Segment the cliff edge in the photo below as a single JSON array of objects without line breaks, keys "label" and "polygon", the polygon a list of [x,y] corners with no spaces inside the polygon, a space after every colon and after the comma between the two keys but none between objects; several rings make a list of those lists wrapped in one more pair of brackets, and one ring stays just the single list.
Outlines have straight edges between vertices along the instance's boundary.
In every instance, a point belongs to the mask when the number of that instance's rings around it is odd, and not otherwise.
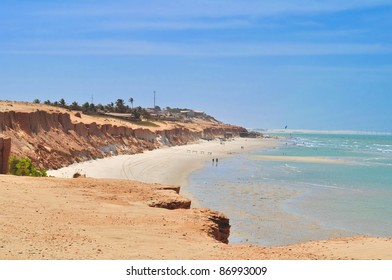
[{"label": "cliff edge", "polygon": [[48,169],[57,169],[78,162],[115,155],[140,153],[146,150],[150,150],[165,146],[182,145],[194,142],[203,138],[212,139],[229,134],[235,137],[240,135],[245,129],[241,127],[224,124],[210,120],[209,121],[196,119],[189,122],[157,121],[151,122],[151,126],[144,126],[107,116],[91,116],[68,110],[45,105],[18,102],[2,101],[0,105],[0,133],[12,139],[12,145],[11,154],[18,156],[28,156],[37,166]]}]

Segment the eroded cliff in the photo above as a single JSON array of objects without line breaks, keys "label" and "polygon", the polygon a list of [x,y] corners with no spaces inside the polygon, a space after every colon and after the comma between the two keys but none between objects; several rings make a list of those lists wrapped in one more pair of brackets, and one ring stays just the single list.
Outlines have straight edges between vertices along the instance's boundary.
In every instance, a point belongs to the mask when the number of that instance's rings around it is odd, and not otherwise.
[{"label": "eroded cliff", "polygon": [[38,166],[48,169],[56,169],[77,162],[109,156],[123,154],[132,154],[154,149],[164,146],[181,145],[193,142],[202,138],[212,138],[223,137],[225,133],[230,133],[234,136],[238,136],[244,129],[240,127],[222,124],[214,122],[199,124],[172,123],[168,126],[149,128],[128,125],[124,121],[120,126],[97,118],[97,121],[82,122],[71,117],[72,112],[52,112],[37,109],[30,112],[23,112],[12,110],[0,112],[0,133],[12,138],[12,154],[18,156],[26,156],[32,159]]}]

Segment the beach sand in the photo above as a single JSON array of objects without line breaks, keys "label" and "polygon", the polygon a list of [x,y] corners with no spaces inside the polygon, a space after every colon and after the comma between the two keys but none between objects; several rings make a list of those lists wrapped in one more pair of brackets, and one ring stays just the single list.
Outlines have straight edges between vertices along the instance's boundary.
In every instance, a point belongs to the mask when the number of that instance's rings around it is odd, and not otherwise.
[{"label": "beach sand", "polygon": [[199,203],[186,189],[189,175],[194,171],[203,167],[205,162],[211,162],[216,159],[221,160],[227,157],[238,153],[261,148],[275,147],[278,143],[276,139],[258,139],[236,138],[229,141],[222,142],[218,140],[207,141],[203,140],[193,144],[183,146],[165,147],[164,148],[133,155],[125,155],[102,159],[79,163],[57,170],[48,171],[49,175],[62,178],[71,178],[77,172],[84,174],[88,177],[97,178],[127,179],[142,182],[175,185],[181,186],[181,194],[191,199],[193,207],[200,207]]},{"label": "beach sand", "polygon": [[[250,245],[235,245],[225,244],[216,240],[216,221],[225,216],[215,211],[199,208],[170,210],[156,206],[170,208],[170,205],[186,205],[191,197],[184,197],[176,193],[179,188],[172,185],[185,186],[190,172],[202,167],[205,162],[217,158],[222,159],[235,153],[260,147],[273,147],[277,140],[267,139],[237,139],[224,144],[214,141],[163,149],[130,156],[121,156],[78,164],[52,172],[49,174],[64,177],[70,177],[76,172],[85,173],[88,177],[105,178],[118,178],[124,180],[85,178],[72,179],[50,178],[31,178],[0,175],[0,184],[0,259],[223,259],[281,259],[288,260],[301,259],[392,259],[392,239],[379,238],[360,236],[309,242],[281,247],[266,247]],[[149,183],[136,182],[132,180],[144,181]]]}]

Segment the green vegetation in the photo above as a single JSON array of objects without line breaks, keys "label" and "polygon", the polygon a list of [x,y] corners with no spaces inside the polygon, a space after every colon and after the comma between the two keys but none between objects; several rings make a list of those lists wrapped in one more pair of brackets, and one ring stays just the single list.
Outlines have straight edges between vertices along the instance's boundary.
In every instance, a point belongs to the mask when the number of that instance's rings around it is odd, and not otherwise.
[{"label": "green vegetation", "polygon": [[[44,104],[63,108],[72,110],[81,111],[85,114],[94,115],[99,115],[107,113],[120,113],[129,114],[133,115],[133,121],[141,121],[142,118],[146,119],[150,119],[151,117],[147,110],[139,106],[140,107],[133,108],[134,99],[130,97],[129,101],[132,106],[132,108],[125,104],[125,101],[122,99],[117,99],[115,103],[112,102],[106,105],[98,104],[97,105],[93,103],[85,102],[84,104],[80,105],[75,101],[68,105],[63,98],[58,101],[52,102],[49,100],[44,101]],[[37,99],[32,102],[37,103],[41,102]]]},{"label": "green vegetation", "polygon": [[30,159],[26,157],[22,158],[18,158],[14,156],[9,159],[10,168],[10,172],[12,175],[23,176],[43,177],[47,177],[47,175],[46,170],[37,168],[35,167]]},{"label": "green vegetation", "polygon": [[[210,121],[214,121],[219,122],[211,116],[201,112],[197,112],[191,109],[183,108],[173,108],[167,107],[162,110],[162,108],[158,106],[152,109],[147,109],[140,106],[134,107],[135,100],[132,97],[127,100],[132,106],[127,105],[125,99],[118,99],[114,102],[111,102],[105,105],[86,102],[83,104],[79,104],[75,101],[71,103],[67,103],[63,97],[58,101],[52,102],[49,100],[43,101],[44,104],[76,111],[82,111],[83,114],[98,116],[106,116],[108,115],[112,118],[118,118],[125,121],[139,125],[150,126],[160,126],[153,123],[152,121],[166,120],[169,121],[184,121],[189,122],[189,118],[198,118]],[[188,116],[182,111],[189,111],[194,113]],[[34,103],[40,103],[41,101],[35,98]]]},{"label": "green vegetation", "polygon": [[144,126],[155,127],[161,127],[153,122],[149,121],[139,121],[141,122],[136,122],[134,123],[140,126]]}]

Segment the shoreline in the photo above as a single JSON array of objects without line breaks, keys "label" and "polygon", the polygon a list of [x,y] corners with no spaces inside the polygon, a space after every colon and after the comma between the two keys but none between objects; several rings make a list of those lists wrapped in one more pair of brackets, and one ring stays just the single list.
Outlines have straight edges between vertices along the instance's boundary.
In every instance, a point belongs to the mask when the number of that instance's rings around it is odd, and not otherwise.
[{"label": "shoreline", "polygon": [[168,185],[177,185],[181,187],[180,194],[192,201],[192,207],[202,207],[196,198],[191,194],[187,188],[190,175],[197,170],[204,168],[205,164],[217,158],[221,160],[236,154],[262,148],[269,148],[278,146],[278,140],[271,138],[234,138],[229,141],[221,142],[217,140],[205,141],[207,140],[200,140],[195,143],[180,146],[166,147],[132,155],[122,155],[72,164],[66,167],[55,170],[49,170],[47,175],[62,178],[71,178],[77,172],[92,178],[133,180],[145,183],[152,183]]},{"label": "shoreline", "polygon": [[[244,244],[251,244],[255,246],[284,246],[301,243],[311,240],[318,240],[354,235],[338,229],[330,230],[325,229],[315,221],[310,220],[287,209],[286,202],[298,196],[300,191],[296,191],[280,186],[270,186],[263,184],[256,187],[246,184],[241,187],[241,198],[243,202],[243,206],[229,202],[225,199],[215,200],[221,196],[229,196],[238,189],[231,183],[226,183],[223,189],[219,187],[213,188],[208,187],[214,182],[207,179],[207,186],[203,183],[199,184],[200,188],[206,187],[208,193],[200,194],[204,191],[200,189],[190,189],[189,178],[198,171],[202,172],[212,166],[212,159],[220,159],[218,165],[224,164],[225,157],[232,159],[237,155],[241,155],[259,149],[277,148],[279,144],[279,139],[271,138],[235,138],[229,141],[223,142],[216,140],[208,141],[200,140],[195,143],[181,146],[166,147],[133,155],[123,155],[78,163],[53,171],[49,171],[47,175],[63,178],[71,178],[76,171],[89,178],[130,180],[144,183],[180,186],[180,195],[191,201],[191,208],[206,208],[221,212],[231,220],[231,233],[229,239],[231,244],[239,245]],[[260,203],[250,194],[260,192],[267,204]],[[275,228],[286,228],[287,234],[275,234]],[[303,224],[302,235],[298,233],[297,228],[299,224]],[[269,225],[263,228],[259,223],[255,224],[255,219]],[[254,204],[258,205],[260,213],[254,213]],[[220,174],[221,170],[214,167],[211,172]],[[243,218],[248,215],[249,221]]]}]

